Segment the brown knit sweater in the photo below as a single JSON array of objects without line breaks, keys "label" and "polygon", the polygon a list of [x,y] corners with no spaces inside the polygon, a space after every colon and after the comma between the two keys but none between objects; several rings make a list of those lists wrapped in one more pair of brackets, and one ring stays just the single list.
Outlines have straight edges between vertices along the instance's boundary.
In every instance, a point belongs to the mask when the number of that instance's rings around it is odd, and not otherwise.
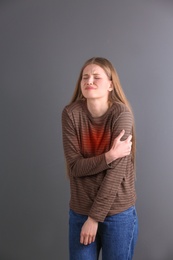
[{"label": "brown knit sweater", "polygon": [[65,107],[62,113],[62,128],[64,152],[67,164],[71,192],[70,207],[73,210],[77,213],[87,215],[100,222],[104,221],[105,217],[122,212],[135,204],[136,199],[135,186],[135,177],[133,164],[131,160],[131,155],[116,160],[108,165],[105,159],[105,154],[111,147],[113,141],[118,135],[123,128],[125,130],[125,134],[122,139],[123,140],[127,138],[132,131],[133,117],[124,104],[118,103],[114,103],[103,116],[95,118],[92,116],[87,108],[86,101],[81,100],[73,103]]}]

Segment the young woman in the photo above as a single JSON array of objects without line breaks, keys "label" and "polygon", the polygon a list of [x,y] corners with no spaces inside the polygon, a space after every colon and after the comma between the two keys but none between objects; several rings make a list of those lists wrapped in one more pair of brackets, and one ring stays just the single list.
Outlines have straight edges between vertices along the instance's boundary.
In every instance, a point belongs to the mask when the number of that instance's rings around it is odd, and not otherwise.
[{"label": "young woman", "polygon": [[126,98],[122,88],[116,71],[111,63],[106,58],[94,57],[85,62],[81,70],[72,99],[70,104],[65,107],[62,113],[62,126],[64,151],[66,160],[71,192],[69,219],[69,248],[70,260],[98,260],[100,249],[102,249],[102,260],[131,260],[133,256],[135,244],[137,239],[138,227],[137,215],[135,207],[136,196],[135,187],[135,143],[134,120],[131,108]]}]

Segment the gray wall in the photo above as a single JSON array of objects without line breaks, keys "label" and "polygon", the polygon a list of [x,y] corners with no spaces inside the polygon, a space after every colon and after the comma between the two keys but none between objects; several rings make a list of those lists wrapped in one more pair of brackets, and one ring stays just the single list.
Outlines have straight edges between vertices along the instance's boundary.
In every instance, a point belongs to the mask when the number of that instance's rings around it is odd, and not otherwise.
[{"label": "gray wall", "polygon": [[137,206],[140,228],[139,237],[134,260],[173,260],[173,254],[173,210],[172,203],[173,171],[172,167],[173,157],[173,122],[172,117],[173,77],[173,1],[145,0],[100,0],[96,1],[44,0],[26,0],[16,1],[0,0],[0,78],[1,118],[0,195],[0,260],[43,260],[68,259],[68,216],[69,184],[65,176],[65,171],[61,137],[61,113],[63,108],[69,101],[73,91],[80,68],[85,60],[93,56],[102,56],[111,60],[117,69],[124,89],[132,105],[136,120],[137,142],[137,181],[136,185],[138,197]]}]

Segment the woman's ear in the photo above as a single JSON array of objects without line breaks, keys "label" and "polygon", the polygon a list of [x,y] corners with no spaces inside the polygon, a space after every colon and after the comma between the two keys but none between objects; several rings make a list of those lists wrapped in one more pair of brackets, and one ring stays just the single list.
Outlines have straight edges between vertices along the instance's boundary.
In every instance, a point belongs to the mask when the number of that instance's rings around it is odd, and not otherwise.
[{"label": "woman's ear", "polygon": [[111,91],[113,90],[113,85],[112,81],[110,81],[110,85],[108,90]]}]

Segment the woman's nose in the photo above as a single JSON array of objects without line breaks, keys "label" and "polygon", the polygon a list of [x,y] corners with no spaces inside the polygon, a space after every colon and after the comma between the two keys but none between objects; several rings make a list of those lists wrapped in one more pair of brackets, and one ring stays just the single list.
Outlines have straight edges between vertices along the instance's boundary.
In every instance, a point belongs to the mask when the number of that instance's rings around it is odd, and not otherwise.
[{"label": "woman's nose", "polygon": [[87,84],[88,85],[92,85],[93,84],[93,80],[91,76],[89,79],[88,77]]}]

